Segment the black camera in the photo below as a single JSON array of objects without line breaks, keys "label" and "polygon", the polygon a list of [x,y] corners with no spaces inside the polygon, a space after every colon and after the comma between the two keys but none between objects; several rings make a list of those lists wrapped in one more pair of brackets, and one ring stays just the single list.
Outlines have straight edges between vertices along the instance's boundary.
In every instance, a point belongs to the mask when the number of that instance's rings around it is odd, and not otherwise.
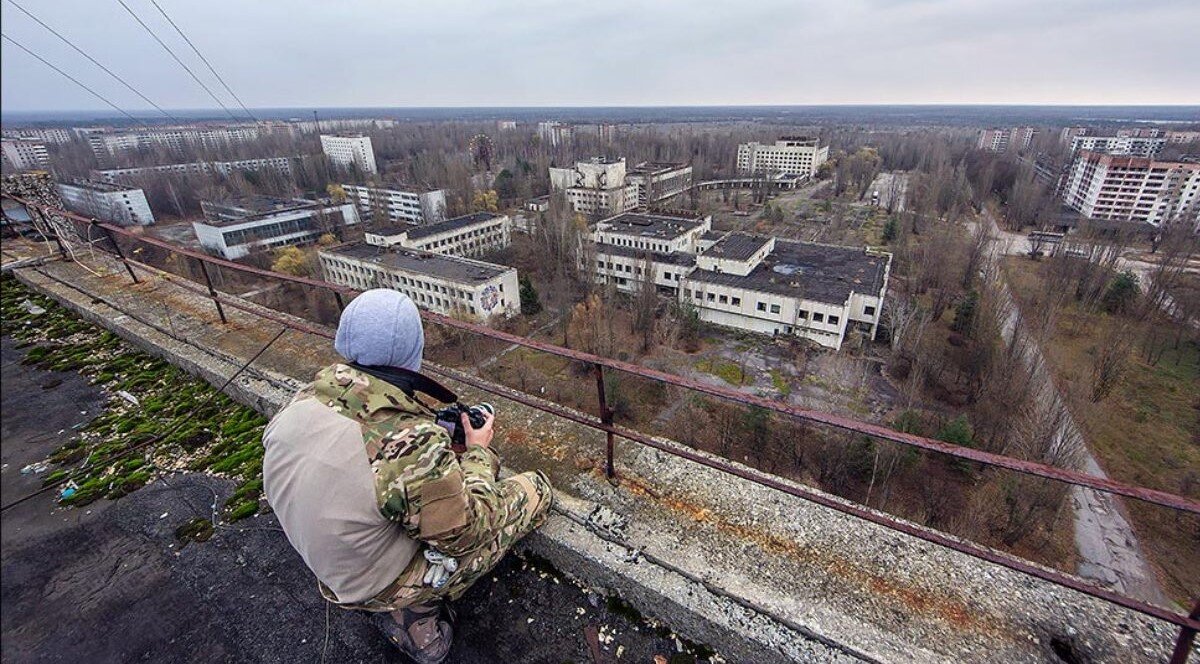
[{"label": "black camera", "polygon": [[494,415],[495,409],[490,403],[484,402],[474,406],[467,406],[458,402],[436,412],[436,423],[446,429],[450,435],[453,450],[458,453],[464,452],[466,448],[465,431],[461,424],[461,414],[466,413],[472,428],[480,428],[486,423],[488,415]]}]

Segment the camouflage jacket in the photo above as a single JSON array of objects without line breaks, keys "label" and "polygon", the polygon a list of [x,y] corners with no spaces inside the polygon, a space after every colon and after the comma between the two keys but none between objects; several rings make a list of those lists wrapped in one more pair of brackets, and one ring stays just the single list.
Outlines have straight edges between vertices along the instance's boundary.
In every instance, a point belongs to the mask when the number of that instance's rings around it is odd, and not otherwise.
[{"label": "camouflage jacket", "polygon": [[451,450],[449,434],[435,423],[434,412],[396,386],[347,365],[337,364],[322,370],[271,421],[264,432],[263,489],[289,540],[321,583],[327,598],[347,606],[369,601],[388,587],[426,545],[457,558],[472,554],[492,543],[503,524],[504,507],[497,479],[499,460],[492,450],[472,445],[459,457]]},{"label": "camouflage jacket", "polygon": [[385,517],[400,524],[410,537],[427,543],[442,552],[457,557],[467,554],[488,543],[494,535],[494,519],[499,503],[496,482],[500,460],[490,448],[472,446],[458,459],[452,450],[449,433],[436,424],[433,410],[389,383],[344,364],[336,364],[319,372],[313,383],[297,394],[297,399],[311,396],[340,414],[353,419],[361,425],[366,455],[374,477],[378,508]]}]

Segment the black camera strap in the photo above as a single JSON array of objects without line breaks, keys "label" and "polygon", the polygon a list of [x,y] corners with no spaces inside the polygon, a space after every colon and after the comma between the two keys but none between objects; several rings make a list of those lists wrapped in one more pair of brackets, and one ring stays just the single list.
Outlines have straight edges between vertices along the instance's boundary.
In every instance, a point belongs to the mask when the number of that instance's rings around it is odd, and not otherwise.
[{"label": "black camera strap", "polygon": [[415,392],[426,394],[442,403],[454,403],[458,401],[458,397],[456,393],[431,378],[417,372],[397,367],[377,366],[366,366],[351,362],[352,367],[390,384],[400,389],[410,397],[415,398]]}]

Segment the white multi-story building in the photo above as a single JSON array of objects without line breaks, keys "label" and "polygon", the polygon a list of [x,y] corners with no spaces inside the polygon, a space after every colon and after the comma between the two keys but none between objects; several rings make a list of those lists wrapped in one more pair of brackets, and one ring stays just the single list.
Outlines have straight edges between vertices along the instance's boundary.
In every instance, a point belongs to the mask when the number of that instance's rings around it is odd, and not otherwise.
[{"label": "white multi-story building", "polygon": [[1144,157],[1114,155],[1083,151],[1076,157],[1066,177],[1063,198],[1066,205],[1089,218],[1147,223],[1156,226],[1167,224],[1188,224],[1200,231],[1200,163],[1158,161]]},{"label": "white multi-story building", "polygon": [[675,196],[689,190],[693,184],[692,166],[685,163],[653,162],[643,162],[627,170],[626,181],[633,194],[631,201],[627,202],[629,206],[643,206]]},{"label": "white multi-story building", "polygon": [[360,241],[319,250],[318,254],[326,280],[355,289],[390,288],[406,294],[421,308],[442,314],[479,320],[490,323],[519,313],[519,283],[516,269],[455,256],[395,246],[387,248]]},{"label": "white multi-story building", "polygon": [[30,140],[53,144],[60,144],[69,143],[73,138],[72,133],[69,129],[63,128],[19,128],[17,129],[5,129],[2,133],[3,137],[22,140]]},{"label": "white multi-story building", "polygon": [[227,201],[201,201],[205,219],[191,223],[202,247],[229,260],[241,258],[257,250],[312,243],[322,235],[335,232],[338,227],[357,224],[359,220],[355,207],[349,203],[340,204],[304,199],[284,199],[265,196],[253,196]]},{"label": "white multi-story building", "polygon": [[713,233],[709,219],[632,214],[628,213],[596,223],[592,229],[594,274],[598,282],[612,284],[621,291],[636,292],[649,279],[659,292],[695,308],[700,319],[718,325],[765,334],[802,336],[828,347],[839,349],[849,331],[856,328],[873,340],[877,332],[888,281],[891,255],[870,250],[787,241],[738,233]]},{"label": "white multi-story building", "polygon": [[463,257],[474,257],[509,246],[511,241],[512,221],[507,215],[479,212],[458,217],[437,223],[422,225],[399,225],[367,230],[364,234],[364,241],[373,245],[387,247],[398,246]]},{"label": "white multi-story building", "polygon": [[444,190],[412,187],[382,186],[343,184],[341,186],[350,201],[357,205],[361,219],[372,219],[376,210],[382,211],[390,221],[404,221],[418,224],[435,223],[445,219],[446,201]]},{"label": "white multi-story building", "polygon": [[260,128],[254,124],[243,125],[166,127],[159,129],[139,131],[88,133],[87,139],[93,152],[98,159],[105,160],[109,157],[124,152],[149,147],[162,147],[178,152],[189,146],[198,146],[208,148],[223,147],[255,140],[260,137]]},{"label": "white multi-story building", "polygon": [[537,130],[537,134],[543,142],[555,147],[570,143],[574,135],[574,130],[573,126],[555,121],[538,122]]},{"label": "white multi-story building", "polygon": [[601,215],[620,213],[636,205],[635,193],[626,186],[626,163],[624,159],[594,158],[588,161],[577,162],[573,167],[549,167],[551,190],[564,192],[568,202],[576,212]]},{"label": "white multi-story building", "polygon": [[150,207],[142,189],[95,181],[76,181],[57,184],[57,188],[59,195],[67,209],[99,220],[112,222],[122,225],[150,225],[155,221]]},{"label": "white multi-story building", "polygon": [[497,121],[498,131],[509,131],[516,130],[518,125],[516,121],[512,120],[501,120]]},{"label": "white multi-story building", "polygon": [[112,183],[148,175],[156,175],[161,174],[174,175],[217,174],[227,176],[235,172],[250,172],[273,171],[289,178],[292,173],[292,157],[273,157],[226,161],[192,162],[141,167],[95,170],[91,174],[94,179]]},{"label": "white multi-story building", "polygon": [[820,146],[818,138],[801,136],[780,138],[772,146],[754,142],[739,145],[737,157],[737,170],[744,175],[784,173],[812,177],[828,158],[828,146]]},{"label": "white multi-story building", "polygon": [[360,134],[321,134],[320,139],[323,151],[333,164],[345,168],[355,166],[365,174],[377,174],[377,167],[370,137]]},{"label": "white multi-story building", "polygon": [[992,128],[980,130],[977,142],[978,149],[996,152],[1005,152],[1011,149],[1024,149],[1029,148],[1038,131],[1035,127]]},{"label": "white multi-story building", "polygon": [[37,141],[27,140],[2,140],[0,144],[0,152],[5,160],[15,169],[21,170],[42,168],[49,164],[49,154],[45,144]]}]

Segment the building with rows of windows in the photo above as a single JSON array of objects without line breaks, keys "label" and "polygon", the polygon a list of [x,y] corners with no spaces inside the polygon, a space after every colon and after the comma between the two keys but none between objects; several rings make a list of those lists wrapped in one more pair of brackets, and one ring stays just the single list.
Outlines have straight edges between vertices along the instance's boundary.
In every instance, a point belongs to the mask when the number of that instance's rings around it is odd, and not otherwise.
[{"label": "building with rows of windows", "polygon": [[320,140],[323,153],[327,156],[331,163],[338,167],[345,168],[357,167],[364,174],[374,174],[378,172],[372,144],[370,137],[362,134],[344,133],[338,134],[320,134]]},{"label": "building with rows of windows", "polygon": [[839,349],[849,332],[856,329],[873,340],[878,330],[890,270],[891,254],[871,250],[788,241],[740,233],[712,232],[710,219],[626,213],[594,224],[591,233],[595,279],[630,293],[651,282],[658,292],[695,307],[701,321],[762,334],[802,336],[829,348]]},{"label": "building with rows of windows", "polygon": [[737,156],[737,168],[740,173],[746,175],[769,175],[783,173],[813,177],[828,158],[829,146],[820,146],[818,138],[803,136],[782,137],[772,145],[752,142],[739,145]]},{"label": "building with rows of windows", "polygon": [[512,221],[507,215],[480,212],[461,216],[434,224],[420,225],[399,225],[376,228],[365,231],[364,240],[369,244],[385,247],[397,246],[463,257],[477,257],[491,251],[508,247],[511,241]]},{"label": "building with rows of windows", "polygon": [[1070,208],[1089,218],[1144,223],[1156,226],[1184,224],[1200,232],[1200,163],[1168,161],[1162,161],[1146,157],[1122,156],[1083,151],[1075,158],[1065,179],[1063,201]]},{"label": "building with rows of windows", "polygon": [[103,182],[79,180],[57,184],[57,191],[67,209],[99,220],[111,222],[126,226],[131,225],[149,225],[155,222],[150,206],[142,189]]},{"label": "building with rows of windows", "polygon": [[263,172],[272,171],[286,177],[291,177],[293,157],[269,157],[227,161],[209,161],[178,163],[139,167],[94,170],[90,173],[93,179],[111,183],[131,180],[150,175],[187,176],[191,175],[212,174],[228,176],[236,172]]},{"label": "building with rows of windows", "polygon": [[348,199],[357,205],[360,215],[364,219],[374,219],[377,211],[393,222],[408,222],[420,224],[441,222],[445,219],[446,201],[444,190],[390,185],[356,185],[347,183],[341,185]]},{"label": "building with rows of windows", "polygon": [[200,243],[206,250],[231,260],[243,257],[257,250],[313,243],[322,235],[331,233],[339,227],[358,224],[359,218],[354,205],[304,199],[285,199],[266,196],[249,196],[226,201],[201,201],[205,220],[192,222],[193,229]]},{"label": "building with rows of windows", "polygon": [[407,294],[419,307],[438,313],[490,322],[508,317],[520,311],[517,269],[470,259],[397,246],[386,247],[364,242],[353,242],[319,250],[318,255],[326,280],[355,289],[390,288]]}]

